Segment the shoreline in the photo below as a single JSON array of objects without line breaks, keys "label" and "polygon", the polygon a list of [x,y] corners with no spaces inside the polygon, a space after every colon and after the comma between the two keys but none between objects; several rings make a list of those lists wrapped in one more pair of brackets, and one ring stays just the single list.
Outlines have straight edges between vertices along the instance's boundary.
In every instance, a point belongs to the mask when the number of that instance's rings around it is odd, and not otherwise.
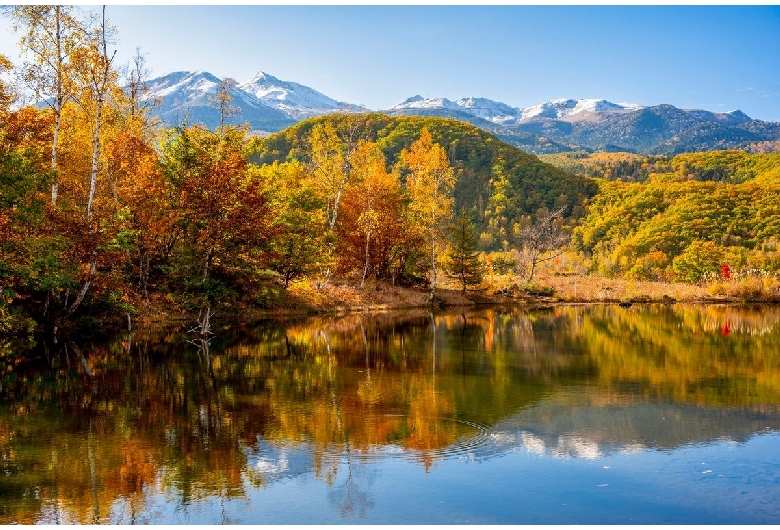
[{"label": "shoreline", "polygon": [[[366,282],[363,288],[346,281],[335,281],[319,291],[306,281],[293,284],[285,293],[284,299],[275,301],[268,307],[254,307],[245,303],[229,309],[233,310],[231,317],[224,317],[224,308],[215,308],[215,321],[235,320],[242,321],[273,319],[304,318],[310,316],[336,316],[360,313],[372,314],[385,312],[418,309],[444,310],[461,307],[499,306],[532,307],[556,305],[621,305],[625,306],[645,304],[773,304],[780,303],[780,291],[769,296],[765,293],[752,297],[742,297],[726,294],[711,293],[712,287],[677,283],[631,281],[590,276],[549,276],[539,280],[529,292],[516,285],[500,290],[468,290],[463,295],[460,289],[444,286],[436,289],[436,293],[439,303],[432,306],[428,301],[430,290],[420,287],[393,286],[385,282]],[[191,322],[197,316],[181,311],[171,311],[153,302],[145,308],[141,308],[134,320],[141,324],[160,322]]]},{"label": "shoreline", "polygon": [[[436,290],[437,304],[429,303],[430,290],[426,288],[394,286],[384,281],[369,281],[361,288],[357,282],[339,279],[318,290],[313,283],[306,281],[291,284],[287,290],[275,285],[261,293],[245,293],[240,300],[213,306],[213,322],[224,326],[233,323],[240,325],[265,320],[285,320],[321,316],[340,316],[410,310],[425,310],[444,311],[456,308],[501,307],[525,307],[529,309],[559,305],[620,305],[624,307],[643,304],[768,305],[780,303],[780,290],[774,284],[746,289],[744,283],[695,285],[679,283],[651,282],[593,276],[541,275],[527,290],[505,278],[495,278],[490,286],[461,292],[460,288],[446,281]],[[175,326],[192,328],[199,315],[175,304],[162,293],[156,293],[146,300],[134,300],[134,312],[108,315],[84,314],[82,323],[77,319],[60,328],[63,333],[87,334],[126,330],[149,326]],[[34,323],[29,319],[23,318],[0,329],[0,337],[17,337],[46,334],[52,331],[52,324]]]}]

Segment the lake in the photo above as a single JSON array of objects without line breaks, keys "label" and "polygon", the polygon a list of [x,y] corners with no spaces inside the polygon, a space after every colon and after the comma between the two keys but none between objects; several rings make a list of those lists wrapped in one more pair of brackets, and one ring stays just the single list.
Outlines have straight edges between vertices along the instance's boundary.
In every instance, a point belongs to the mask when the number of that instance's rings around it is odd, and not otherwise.
[{"label": "lake", "polygon": [[780,524],[780,308],[676,305],[596,305],[430,312],[417,311],[218,326],[210,341],[201,340],[186,329],[135,330],[106,341],[23,344],[0,340],[0,454],[0,523],[225,524]]}]

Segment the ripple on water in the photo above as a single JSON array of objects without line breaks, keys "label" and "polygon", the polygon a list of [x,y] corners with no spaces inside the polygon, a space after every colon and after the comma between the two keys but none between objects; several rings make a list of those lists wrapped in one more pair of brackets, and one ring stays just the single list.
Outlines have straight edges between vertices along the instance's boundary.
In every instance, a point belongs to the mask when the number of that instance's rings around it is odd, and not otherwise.
[{"label": "ripple on water", "polygon": [[[356,458],[364,462],[378,461],[388,459],[396,459],[412,461],[419,461],[421,457],[433,459],[447,459],[460,458],[472,455],[482,447],[493,444],[487,427],[477,423],[455,418],[435,418],[428,421],[445,431],[448,425],[457,430],[457,436],[453,442],[436,446],[426,447],[422,444],[413,442],[413,436],[402,441],[388,444],[375,444],[363,447],[357,447],[347,441],[347,445],[330,445],[320,450],[323,457],[340,458],[346,460]],[[435,436],[426,441],[435,441]]]}]

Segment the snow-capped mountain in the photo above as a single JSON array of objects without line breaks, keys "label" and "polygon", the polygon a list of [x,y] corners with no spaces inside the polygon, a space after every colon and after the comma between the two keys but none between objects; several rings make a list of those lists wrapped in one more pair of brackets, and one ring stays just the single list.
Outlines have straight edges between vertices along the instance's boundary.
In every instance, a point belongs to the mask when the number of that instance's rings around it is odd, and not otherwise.
[{"label": "snow-capped mountain", "polygon": [[454,102],[445,98],[427,98],[417,95],[406,100],[387,110],[394,111],[405,109],[436,109],[461,110],[491,122],[501,124],[509,124],[528,120],[538,117],[544,118],[559,119],[585,112],[598,112],[644,109],[642,105],[626,103],[622,104],[615,104],[602,99],[559,99],[526,108],[513,107],[507,104],[485,98],[473,97],[465,97]]},{"label": "snow-capped mountain", "polygon": [[[230,91],[231,103],[239,112],[228,119],[227,123],[248,123],[253,130],[275,132],[306,118],[333,112],[369,112],[365,107],[337,101],[315,90],[294,82],[282,81],[262,71],[252,78],[236,85]],[[166,123],[177,124],[185,120],[190,123],[198,123],[214,128],[219,122],[219,113],[213,102],[220,85],[221,80],[207,71],[175,72],[152,80],[147,83],[149,89],[146,97],[160,101],[154,112]]]},{"label": "snow-capped mountain", "polygon": [[[535,153],[544,152],[566,146],[571,149],[600,149],[670,154],[685,151],[742,148],[753,142],[772,142],[780,140],[780,124],[754,120],[741,111],[721,113],[695,109],[681,109],[666,104],[649,106],[633,103],[615,103],[602,99],[556,99],[525,108],[516,107],[484,98],[467,97],[454,101],[442,97],[428,98],[417,95],[383,112],[394,115],[407,115],[412,114],[459,119],[490,131],[503,140]],[[552,147],[541,140],[554,142]]]},{"label": "snow-capped mountain", "polygon": [[[176,72],[149,81],[146,99],[157,99],[161,103],[154,108],[154,112],[166,123],[177,124],[182,122],[197,123],[213,128],[220,123],[219,112],[213,102],[221,83],[220,79],[208,72],[198,71],[196,72]],[[265,125],[271,127],[264,130],[276,130],[294,123],[286,114],[265,104],[253,95],[234,87],[229,91],[232,98],[231,104],[238,112],[226,119],[226,123],[242,123],[247,122],[253,125]]]},{"label": "snow-capped mountain", "polygon": [[514,123],[518,120],[519,114],[518,109],[504,103],[494,101],[486,98],[474,97],[460,98],[456,103],[460,107],[478,117],[497,124],[510,124]]},{"label": "snow-capped mountain", "polygon": [[[452,100],[443,97],[429,98],[416,95],[382,112],[391,115],[414,115],[442,117],[466,121],[495,134],[503,140],[535,153],[585,148],[667,153],[697,150],[739,148],[753,142],[774,142],[780,139],[780,123],[756,121],[739,110],[723,113],[694,109],[680,109],[670,105],[645,106],[633,103],[615,103],[602,99],[556,99],[524,108],[480,97],[468,97]],[[259,72],[254,77],[231,88],[232,103],[240,112],[229,118],[227,123],[247,123],[256,131],[275,132],[304,119],[334,112],[371,112],[364,107],[338,101],[304,85],[279,79],[265,72]],[[200,123],[212,128],[219,124],[221,118],[213,100],[221,81],[207,71],[175,72],[148,82],[148,97],[162,102],[153,111],[170,125],[182,123]]]},{"label": "snow-capped mountain", "polygon": [[444,98],[427,98],[416,95],[388,109],[390,114],[407,114],[416,110],[423,111],[427,114],[440,110],[450,111],[449,115],[462,112],[474,117],[498,124],[509,124],[517,121],[519,114],[517,109],[505,104],[484,98],[467,97],[454,101]]},{"label": "snow-capped mountain", "polygon": [[467,97],[454,101],[442,97],[434,98],[426,98],[416,95],[392,107],[388,111],[397,113],[414,109],[424,109],[429,112],[438,109],[452,111],[463,111],[475,117],[497,124],[510,126],[536,119],[545,119],[575,121],[589,118],[582,113],[599,113],[619,111],[631,111],[645,108],[641,105],[628,103],[614,103],[601,99],[558,99],[525,108],[513,107],[507,104],[485,98],[475,97]]},{"label": "snow-capped mountain", "polygon": [[574,121],[583,113],[597,113],[621,111],[632,111],[642,109],[645,106],[631,103],[614,103],[601,99],[558,99],[522,109],[521,114],[521,121],[527,121],[537,118],[548,118],[561,120]]},{"label": "snow-capped mountain", "polygon": [[413,109],[437,109],[437,108],[453,110],[459,110],[462,108],[451,100],[444,98],[425,98],[419,95],[415,95],[392,107],[388,110]]},{"label": "snow-capped mountain", "polygon": [[313,89],[295,82],[283,81],[267,73],[260,71],[250,79],[239,84],[238,88],[253,95],[265,104],[283,112],[292,119],[299,120],[336,111],[349,112],[368,112],[365,107],[337,101]]}]

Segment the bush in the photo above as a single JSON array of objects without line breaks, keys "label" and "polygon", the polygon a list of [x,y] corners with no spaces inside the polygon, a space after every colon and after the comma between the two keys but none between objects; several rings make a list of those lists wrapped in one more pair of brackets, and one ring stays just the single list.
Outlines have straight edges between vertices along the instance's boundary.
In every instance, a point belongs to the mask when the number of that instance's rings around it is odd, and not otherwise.
[{"label": "bush", "polygon": [[553,287],[546,286],[542,286],[534,283],[530,283],[529,285],[525,287],[524,292],[532,296],[546,297],[550,297],[554,296],[556,291]]}]

